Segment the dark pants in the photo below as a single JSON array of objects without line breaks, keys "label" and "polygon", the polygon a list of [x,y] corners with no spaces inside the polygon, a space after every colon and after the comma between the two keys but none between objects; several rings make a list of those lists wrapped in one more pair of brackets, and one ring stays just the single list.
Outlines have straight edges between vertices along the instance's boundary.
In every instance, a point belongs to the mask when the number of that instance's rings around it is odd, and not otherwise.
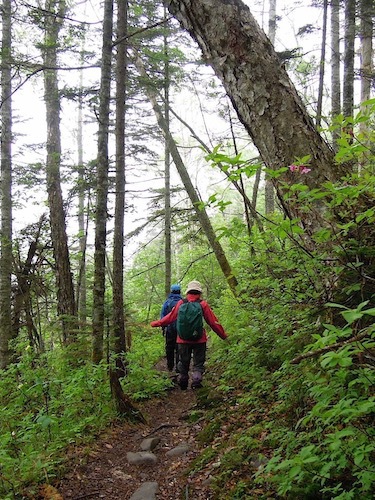
[{"label": "dark pants", "polygon": [[194,383],[201,382],[204,371],[204,367],[206,358],[206,343],[188,343],[184,344],[178,344],[178,353],[179,357],[178,366],[180,377],[179,379],[183,384],[188,383],[189,373],[191,358],[193,359],[192,376],[192,382]]},{"label": "dark pants", "polygon": [[178,372],[178,347],[176,341],[177,337],[177,333],[170,330],[166,328],[165,337],[165,347],[167,362],[167,367],[170,372],[176,367],[176,372]]}]

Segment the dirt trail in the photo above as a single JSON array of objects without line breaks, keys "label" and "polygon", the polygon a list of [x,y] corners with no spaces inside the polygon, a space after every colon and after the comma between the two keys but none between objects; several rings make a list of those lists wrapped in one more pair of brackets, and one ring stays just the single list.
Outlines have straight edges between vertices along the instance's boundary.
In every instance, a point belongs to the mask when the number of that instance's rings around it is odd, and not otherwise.
[{"label": "dirt trail", "polygon": [[[161,398],[145,402],[137,405],[148,423],[135,426],[127,423],[113,427],[104,437],[100,438],[85,456],[78,456],[78,461],[56,487],[64,500],[98,499],[115,500],[128,500],[144,482],[155,481],[159,484],[155,499],[172,500],[184,499],[205,500],[213,498],[209,492],[209,478],[203,475],[186,475],[187,467],[197,455],[199,447],[195,437],[201,429],[200,423],[188,424],[187,417],[196,405],[196,393],[189,388],[186,392],[176,388],[171,390]],[[126,453],[140,451],[140,445],[146,439],[152,437],[160,438],[160,442],[152,452],[157,456],[157,464],[130,465]],[[182,443],[188,443],[188,453],[178,456],[168,456],[167,452]]]}]

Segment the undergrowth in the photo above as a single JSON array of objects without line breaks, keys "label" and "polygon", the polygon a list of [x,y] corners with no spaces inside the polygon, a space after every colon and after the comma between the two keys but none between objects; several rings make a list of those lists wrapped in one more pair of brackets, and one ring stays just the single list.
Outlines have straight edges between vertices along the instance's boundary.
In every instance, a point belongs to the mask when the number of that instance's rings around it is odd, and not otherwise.
[{"label": "undergrowth", "polygon": [[[346,195],[342,194],[343,186],[328,185],[321,191],[315,190],[310,199],[325,199],[328,208],[326,215],[329,222],[329,208],[340,214],[341,222],[335,229],[328,223],[325,231],[314,236],[321,244],[316,251],[304,251],[288,234],[272,245],[272,252],[258,252],[240,275],[244,284],[238,302],[228,294],[222,299],[220,312],[231,338],[225,344],[213,338],[215,349],[211,349],[208,374],[210,389],[199,396],[199,404],[205,408],[209,399],[218,403],[206,410],[207,428],[203,429],[200,438],[212,455],[210,462],[204,464],[205,471],[212,476],[215,499],[252,498],[371,500],[375,494],[375,436],[374,425],[375,403],[374,385],[375,379],[374,359],[375,345],[373,265],[374,252],[369,246],[375,211],[369,208],[353,212],[353,200],[362,197],[371,203],[374,179],[366,176],[362,179],[346,178]],[[302,184],[298,190],[306,203],[308,195]],[[266,240],[258,238],[258,244],[264,245]],[[362,260],[357,257],[360,243]]]},{"label": "undergrowth", "polygon": [[[10,499],[28,497],[36,498],[39,482],[53,482],[54,478],[62,474],[67,464],[70,449],[81,448],[93,441],[99,434],[118,418],[110,390],[107,362],[95,365],[89,360],[75,364],[74,360],[76,355],[74,350],[58,350],[38,355],[24,343],[20,343],[17,347],[22,354],[19,361],[1,374],[0,389],[2,410],[0,424],[0,499]],[[133,337],[134,347],[128,354],[130,370],[123,387],[135,401],[163,392],[171,382],[153,367],[163,353],[163,335],[151,335],[140,328],[138,334]]]}]

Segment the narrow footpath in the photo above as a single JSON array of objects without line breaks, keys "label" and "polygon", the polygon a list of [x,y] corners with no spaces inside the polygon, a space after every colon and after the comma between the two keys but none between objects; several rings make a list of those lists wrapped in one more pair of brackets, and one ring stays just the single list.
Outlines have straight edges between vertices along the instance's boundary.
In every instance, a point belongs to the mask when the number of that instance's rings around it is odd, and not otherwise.
[{"label": "narrow footpath", "polygon": [[188,416],[196,407],[196,393],[190,389],[182,391],[177,387],[167,392],[163,397],[145,402],[137,405],[148,423],[135,425],[127,423],[116,425],[92,445],[87,453],[72,456],[72,468],[57,485],[56,495],[48,498],[68,500],[94,499],[117,500],[150,500],[154,499],[173,500],[185,499],[204,500],[213,499],[209,492],[210,478],[208,473],[187,474],[188,467],[197,455],[200,447],[195,438],[201,429],[199,420],[195,423],[189,423]]}]

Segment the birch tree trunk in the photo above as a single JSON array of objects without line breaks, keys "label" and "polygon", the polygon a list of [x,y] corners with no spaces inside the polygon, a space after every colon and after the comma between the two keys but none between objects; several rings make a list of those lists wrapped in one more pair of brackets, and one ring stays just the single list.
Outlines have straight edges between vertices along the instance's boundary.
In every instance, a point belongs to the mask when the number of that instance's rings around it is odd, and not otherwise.
[{"label": "birch tree trunk", "polygon": [[44,75],[44,95],[46,106],[47,136],[47,156],[46,165],[47,187],[52,241],[56,266],[57,292],[58,312],[62,322],[62,331],[64,343],[72,340],[77,329],[75,299],[69,254],[64,207],[62,195],[60,174],[61,158],[60,109],[60,104],[57,71],[57,52],[59,43],[58,39],[66,9],[66,1],[51,0],[45,4],[46,14],[44,23],[45,29],[45,37],[43,49]]},{"label": "birch tree trunk", "polygon": [[113,23],[113,0],[105,0],[104,7],[102,44],[101,74],[98,121],[99,119],[98,141],[96,201],[95,230],[94,272],[93,295],[93,363],[99,363],[103,357],[104,319],[105,279],[106,245],[106,234],[108,187],[108,172],[109,164],[108,151],[109,117],[111,85],[111,67]]},{"label": "birch tree trunk", "polygon": [[9,342],[14,336],[12,327],[11,280],[13,263],[12,254],[12,138],[12,85],[11,81],[12,21],[12,9],[11,0],[4,0],[2,4],[2,36],[1,59],[1,134],[0,138],[1,144],[1,252],[0,263],[0,369],[5,368],[10,364],[12,357],[12,352],[9,346]]},{"label": "birch tree trunk", "polygon": [[[311,188],[319,187],[326,180],[337,181],[345,172],[345,168],[334,163],[334,151],[321,137],[281,63],[272,45],[253,17],[248,7],[240,0],[164,0],[170,11],[198,43],[205,59],[213,68],[216,74],[221,80],[242,122],[259,151],[262,158],[268,168],[277,169],[293,164],[296,159],[309,155],[311,171],[303,180]],[[295,182],[295,176],[288,170],[280,179],[289,183]],[[290,206],[289,211],[291,216],[298,215],[298,206]],[[317,221],[312,218],[307,223],[315,226]],[[278,190],[282,193],[281,183],[276,183]]]}]

